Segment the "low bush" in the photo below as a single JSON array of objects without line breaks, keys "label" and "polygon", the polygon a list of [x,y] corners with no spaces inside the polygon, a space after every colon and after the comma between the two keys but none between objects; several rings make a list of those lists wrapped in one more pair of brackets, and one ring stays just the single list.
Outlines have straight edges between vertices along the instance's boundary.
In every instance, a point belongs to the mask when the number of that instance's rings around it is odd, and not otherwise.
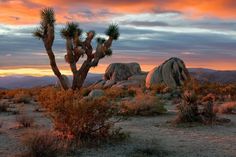
[{"label": "low bush", "polygon": [[33,117],[32,117],[25,115],[19,115],[21,116],[18,116],[17,115],[16,120],[19,125],[19,126],[27,128],[32,126],[34,122],[34,121]]},{"label": "low bush", "polygon": [[153,96],[150,96],[142,94],[143,95],[139,94],[141,95],[138,95],[132,100],[123,101],[121,105],[121,108],[119,113],[122,115],[130,116],[134,115],[147,116],[151,116],[164,113],[166,112],[166,108],[165,110],[164,105],[157,97]]},{"label": "low bush", "polygon": [[16,103],[31,103],[29,102],[33,99],[32,98],[29,94],[27,94],[24,92],[21,92],[17,93],[15,96],[14,94],[13,102]]},{"label": "low bush", "polygon": [[201,99],[202,100],[199,100],[199,96],[192,91],[185,91],[185,92],[182,98],[182,101],[177,107],[179,111],[177,115],[177,117],[174,122],[178,124],[179,123],[197,122],[205,124],[215,124],[220,123],[229,122],[230,120],[222,118],[217,117],[216,115],[214,103],[215,97],[213,94],[209,94]]},{"label": "low bush", "polygon": [[134,97],[136,95],[136,91],[134,89],[130,89],[114,88],[109,88],[105,90],[105,94],[108,98],[113,99],[128,97]]},{"label": "low bush", "polygon": [[34,133],[29,135],[24,138],[23,143],[26,149],[26,152],[22,153],[21,157],[57,157],[63,153],[64,152],[64,148],[62,142],[61,144],[61,140],[51,133],[50,132],[48,133]]},{"label": "low bush", "polygon": [[214,102],[216,98],[215,99],[215,95],[210,93],[211,94],[209,94],[202,98],[201,102],[203,106],[203,108],[201,112],[200,110],[201,117],[203,122],[208,123],[214,123],[212,122],[216,121],[216,114],[214,110]]},{"label": "low bush", "polygon": [[228,102],[224,103],[218,107],[217,106],[217,111],[220,113],[225,114],[229,114],[236,113],[236,102]]},{"label": "low bush", "polygon": [[89,142],[94,141],[98,142],[103,141],[109,139],[113,135],[112,131],[114,123],[118,120],[111,121],[111,118],[117,113],[116,108],[113,108],[109,101],[106,97],[102,97],[94,99],[83,99],[83,96],[79,93],[75,91],[67,90],[69,91],[58,91],[54,89],[43,89],[41,93],[38,98],[39,101],[42,105],[50,110],[54,124],[54,128],[58,131],[66,138],[71,138],[78,142],[78,143],[83,142]]}]

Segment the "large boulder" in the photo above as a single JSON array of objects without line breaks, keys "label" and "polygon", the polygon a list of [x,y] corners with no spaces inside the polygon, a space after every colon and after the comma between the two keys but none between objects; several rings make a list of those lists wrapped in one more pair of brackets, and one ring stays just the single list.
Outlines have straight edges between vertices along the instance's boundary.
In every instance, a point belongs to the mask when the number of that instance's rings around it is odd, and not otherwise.
[{"label": "large boulder", "polygon": [[114,64],[110,64],[106,70],[104,76],[104,80],[113,80],[115,82],[126,80],[131,76],[134,75],[139,74],[141,73],[141,69],[139,64],[137,63],[112,63]]},{"label": "large boulder", "polygon": [[184,84],[184,82],[190,78],[189,72],[188,71],[184,63],[181,59],[177,58],[171,58],[167,60],[162,64],[158,67],[155,68],[149,72],[146,78],[146,87],[149,88],[156,85],[163,84],[163,83],[166,85],[171,88],[175,88]]}]

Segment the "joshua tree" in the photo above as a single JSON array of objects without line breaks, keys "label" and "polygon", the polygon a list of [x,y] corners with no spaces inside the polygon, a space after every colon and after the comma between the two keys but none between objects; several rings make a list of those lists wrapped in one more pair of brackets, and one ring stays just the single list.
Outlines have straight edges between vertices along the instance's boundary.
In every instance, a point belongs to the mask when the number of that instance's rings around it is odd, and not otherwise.
[{"label": "joshua tree", "polygon": [[[82,35],[82,31],[79,27],[78,23],[73,22],[67,23],[65,27],[61,31],[61,35],[66,41],[66,50],[67,52],[65,56],[65,60],[70,66],[70,68],[73,74],[73,78],[72,87],[69,86],[68,81],[66,76],[61,74],[60,70],[57,66],[54,53],[52,49],[53,44],[54,40],[54,36],[55,22],[56,22],[53,8],[46,8],[41,11],[41,18],[40,27],[36,29],[33,35],[39,39],[42,39],[43,43],[49,58],[51,67],[53,72],[58,78],[63,89],[66,90],[72,88],[73,90],[80,89],[82,86],[91,67],[94,67],[98,65],[100,59],[105,58],[103,57],[112,55],[112,51],[111,48],[113,40],[118,40],[120,34],[119,32],[119,28],[117,24],[111,24],[105,32],[108,37],[107,41],[105,38],[97,38],[97,46],[95,52],[93,52],[93,48],[91,43],[95,36],[95,31],[88,31],[86,35],[87,35],[86,39],[82,42],[80,36]],[[86,57],[85,61],[82,64],[78,70],[77,63],[81,57]]]}]

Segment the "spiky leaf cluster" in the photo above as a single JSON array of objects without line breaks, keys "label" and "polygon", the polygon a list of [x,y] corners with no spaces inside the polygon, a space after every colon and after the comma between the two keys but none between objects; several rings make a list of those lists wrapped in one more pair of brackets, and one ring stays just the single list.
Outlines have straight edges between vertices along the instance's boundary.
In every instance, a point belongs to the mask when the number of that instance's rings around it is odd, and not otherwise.
[{"label": "spiky leaf cluster", "polygon": [[82,33],[82,31],[79,27],[79,24],[74,22],[70,22],[66,24],[65,29],[64,27],[61,31],[61,37],[64,38],[73,38],[76,34],[77,32],[79,37]]},{"label": "spiky leaf cluster", "polygon": [[97,38],[97,42],[98,44],[102,44],[107,40],[105,38],[99,37]]},{"label": "spiky leaf cluster", "polygon": [[45,27],[49,24],[50,26],[54,26],[56,20],[55,19],[55,14],[53,9],[51,8],[46,8],[42,10],[41,13],[41,24],[44,28]]},{"label": "spiky leaf cluster", "polygon": [[116,24],[111,24],[105,32],[105,34],[111,37],[115,40],[118,40],[119,36],[120,36],[119,29],[118,25]]},{"label": "spiky leaf cluster", "polygon": [[40,27],[36,29],[33,33],[33,36],[37,38],[42,39],[47,31],[47,29],[48,25],[52,27],[54,27],[55,21],[56,21],[55,18],[54,10],[51,8],[46,8],[42,10],[41,11],[41,18]]},{"label": "spiky leaf cluster", "polygon": [[42,39],[43,37],[43,31],[41,29],[37,28],[33,33],[33,36],[39,39]]}]

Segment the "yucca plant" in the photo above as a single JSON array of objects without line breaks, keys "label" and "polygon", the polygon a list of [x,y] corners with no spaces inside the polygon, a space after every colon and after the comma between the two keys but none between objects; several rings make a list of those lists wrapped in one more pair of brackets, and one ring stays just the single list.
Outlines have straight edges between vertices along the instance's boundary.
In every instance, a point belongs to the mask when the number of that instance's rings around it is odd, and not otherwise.
[{"label": "yucca plant", "polygon": [[201,116],[203,121],[206,123],[211,123],[216,120],[216,113],[214,111],[214,107],[215,95],[214,95],[210,93],[211,94],[209,94],[202,98],[203,109],[201,115],[203,116]]},{"label": "yucca plant", "polygon": [[[52,69],[54,73],[58,78],[60,82],[63,89],[66,90],[70,88],[74,90],[81,88],[89,71],[91,67],[97,66],[100,60],[106,56],[111,56],[112,52],[111,48],[113,40],[118,40],[120,35],[119,28],[117,24],[111,24],[105,32],[109,39],[99,38],[97,40],[97,45],[96,50],[97,51],[93,52],[92,41],[96,35],[95,31],[91,30],[86,33],[87,36],[85,40],[81,41],[82,30],[79,26],[79,24],[75,22],[71,22],[67,23],[65,27],[61,31],[61,37],[66,40],[66,50],[67,52],[65,56],[65,60],[70,66],[71,70],[73,74],[73,82],[71,87],[68,82],[68,78],[64,75],[63,76],[57,66],[54,53],[52,49],[53,44],[54,40],[54,29],[56,20],[54,10],[51,8],[46,8],[41,11],[41,19],[40,26],[33,32],[33,36],[37,38],[42,40],[45,48],[50,60],[50,64]],[[87,57],[78,70],[77,63],[85,54]]]},{"label": "yucca plant", "polygon": [[178,115],[176,121],[177,123],[186,122],[196,122],[200,120],[200,119],[199,115],[198,110],[197,95],[192,91],[185,91],[182,97],[182,101],[178,106],[178,111],[179,109]]}]

